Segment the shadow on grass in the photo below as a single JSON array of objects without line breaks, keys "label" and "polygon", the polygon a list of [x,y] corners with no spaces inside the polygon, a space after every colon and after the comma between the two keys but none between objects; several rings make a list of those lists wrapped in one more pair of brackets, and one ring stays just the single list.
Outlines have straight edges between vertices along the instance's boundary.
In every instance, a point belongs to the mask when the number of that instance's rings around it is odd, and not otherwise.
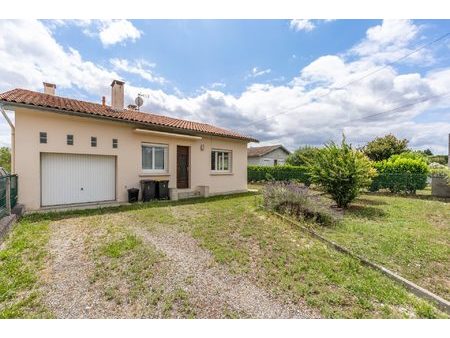
[{"label": "shadow on grass", "polygon": [[446,203],[450,203],[450,197],[438,197],[430,195],[422,194],[397,194],[389,192],[367,192],[366,195],[373,196],[397,197],[404,198],[413,199],[426,200],[437,201]]},{"label": "shadow on grass", "polygon": [[186,205],[199,204],[230,199],[247,196],[258,195],[258,192],[247,192],[243,193],[217,196],[206,198],[201,197],[197,198],[185,199],[177,201],[154,201],[143,203],[138,203],[129,205],[125,205],[88,209],[72,210],[60,211],[38,212],[25,215],[22,219],[29,222],[37,222],[47,220],[55,221],[70,218],[108,214],[137,210],[155,208],[161,208],[180,205]]},{"label": "shadow on grass", "polygon": [[350,215],[355,217],[369,219],[369,220],[378,219],[382,218],[386,216],[386,213],[382,210],[378,208],[370,206],[360,205],[350,205],[346,211],[345,210],[345,214]]}]

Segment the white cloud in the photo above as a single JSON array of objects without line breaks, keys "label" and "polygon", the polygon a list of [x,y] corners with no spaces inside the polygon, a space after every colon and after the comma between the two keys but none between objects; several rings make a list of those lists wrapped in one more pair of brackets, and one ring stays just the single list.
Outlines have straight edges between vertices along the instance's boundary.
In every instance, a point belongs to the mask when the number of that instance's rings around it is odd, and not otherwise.
[{"label": "white cloud", "polygon": [[114,58],[110,60],[110,62],[116,71],[121,71],[137,75],[146,80],[150,82],[153,82],[161,84],[165,83],[166,81],[162,76],[156,76],[153,72],[152,68],[156,67],[154,63],[150,63],[144,60],[135,60],[131,62],[125,59]]},{"label": "white cloud", "polygon": [[106,47],[121,43],[125,43],[126,41],[130,41],[134,42],[140,38],[143,33],[135,27],[131,21],[123,19],[119,19],[117,20],[57,20],[46,22],[48,27],[54,29],[59,25],[72,24],[81,28],[83,33],[88,36],[91,37],[99,38],[105,48]]},{"label": "white cloud", "polygon": [[100,39],[103,45],[107,46],[116,44],[128,40],[135,41],[141,37],[141,33],[131,22],[127,20],[122,19],[120,20],[112,20],[103,22],[99,34]]},{"label": "white cloud", "polygon": [[290,21],[290,28],[296,31],[304,31],[308,32],[311,31],[316,28],[316,25],[311,21],[313,20],[301,19],[294,19]]},{"label": "white cloud", "polygon": [[[425,122],[417,117],[429,109],[450,110],[450,98],[428,102],[382,115],[372,119],[361,119],[368,115],[378,113],[416,101],[421,98],[447,92],[450,87],[450,67],[434,70],[422,75],[416,72],[402,73],[394,66],[387,67],[376,74],[329,94],[328,87],[338,88],[353,79],[358,79],[391,60],[391,56],[386,58],[385,49],[377,48],[370,44],[382,43],[396,53],[395,46],[404,51],[411,50],[420,37],[420,29],[411,22],[391,24],[384,22],[375,30],[368,30],[366,37],[343,55],[325,55],[315,60],[301,70],[289,84],[252,84],[238,95],[224,94],[219,84],[187,97],[180,92],[174,95],[158,90],[135,86],[128,81],[126,87],[126,103],[131,102],[138,93],[148,94],[144,104],[143,110],[217,125],[251,135],[269,143],[282,143],[292,149],[302,144],[322,144],[330,139],[338,140],[343,130],[352,143],[364,143],[373,138],[390,132],[411,140],[410,145],[417,148],[430,148],[435,152],[445,153],[450,123],[443,117],[437,122]],[[18,87],[41,90],[42,81],[55,82],[59,89],[66,88],[100,98],[103,94],[109,97],[109,85],[112,79],[119,78],[118,71],[143,69],[154,77],[152,64],[119,59],[107,69],[89,61],[76,50],[64,48],[55,41],[51,31],[38,21],[0,21],[0,91]],[[0,125],[0,142],[7,143],[9,132],[3,121]],[[424,50],[424,57],[432,58],[433,54],[428,50]],[[252,75],[263,70],[256,68]],[[403,31],[408,37],[400,37]],[[395,31],[390,33],[389,27]]]},{"label": "white cloud", "polygon": [[218,88],[225,88],[226,86],[226,84],[222,82],[215,82],[211,84],[211,88],[215,89]]},{"label": "white cloud", "polygon": [[261,69],[257,67],[253,67],[250,73],[247,77],[247,78],[252,77],[254,78],[257,77],[271,73],[271,69],[270,68],[266,69]]}]

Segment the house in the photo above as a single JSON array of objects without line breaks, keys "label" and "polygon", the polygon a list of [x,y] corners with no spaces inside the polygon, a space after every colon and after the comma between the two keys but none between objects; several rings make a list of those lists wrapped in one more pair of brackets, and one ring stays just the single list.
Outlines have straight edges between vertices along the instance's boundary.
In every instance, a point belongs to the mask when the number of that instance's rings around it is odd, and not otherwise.
[{"label": "house", "polygon": [[15,111],[15,126],[12,125],[12,169],[19,177],[19,201],[29,210],[76,204],[107,202],[127,202],[129,188],[140,188],[140,180],[168,180],[170,198],[175,199],[247,191],[247,144],[258,140],[234,132],[210,125],[141,112],[134,107],[124,108],[124,82],[115,80],[112,84],[111,106],[106,105],[104,96],[101,103],[86,102],[55,95],[56,85],[44,83],[44,94],[19,88],[0,94],[0,109]]},{"label": "house", "polygon": [[273,146],[250,147],[247,152],[248,161],[248,165],[253,165],[272,166],[281,165],[285,164],[286,160],[290,153],[283,145],[271,145]]}]

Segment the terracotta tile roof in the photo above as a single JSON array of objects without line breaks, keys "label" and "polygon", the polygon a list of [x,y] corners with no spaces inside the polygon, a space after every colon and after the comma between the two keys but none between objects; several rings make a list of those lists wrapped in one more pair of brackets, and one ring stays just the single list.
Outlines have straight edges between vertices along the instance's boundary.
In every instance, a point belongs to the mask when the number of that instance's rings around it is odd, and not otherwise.
[{"label": "terracotta tile roof", "polygon": [[283,149],[286,153],[290,154],[290,152],[282,145],[271,145],[271,146],[251,147],[247,149],[248,158],[249,157],[258,157],[263,156],[279,148]]},{"label": "terracotta tile roof", "polygon": [[113,110],[110,106],[67,98],[21,89],[15,89],[0,94],[0,101],[11,103],[16,103],[39,107],[56,109],[61,111],[74,112],[81,114],[85,114],[88,116],[94,116],[110,118],[152,126],[168,127],[187,131],[232,138],[239,139],[251,142],[259,142],[256,139],[228,130],[207,124],[178,119],[155,114],[124,109],[120,111]]}]

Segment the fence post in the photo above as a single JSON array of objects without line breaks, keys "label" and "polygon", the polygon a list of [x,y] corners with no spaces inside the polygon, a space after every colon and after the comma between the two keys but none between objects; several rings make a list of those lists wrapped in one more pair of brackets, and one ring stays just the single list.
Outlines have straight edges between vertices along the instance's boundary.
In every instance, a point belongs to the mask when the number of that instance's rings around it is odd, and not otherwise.
[{"label": "fence post", "polygon": [[11,215],[11,177],[9,176],[7,177],[6,178],[6,213],[7,215]]}]

